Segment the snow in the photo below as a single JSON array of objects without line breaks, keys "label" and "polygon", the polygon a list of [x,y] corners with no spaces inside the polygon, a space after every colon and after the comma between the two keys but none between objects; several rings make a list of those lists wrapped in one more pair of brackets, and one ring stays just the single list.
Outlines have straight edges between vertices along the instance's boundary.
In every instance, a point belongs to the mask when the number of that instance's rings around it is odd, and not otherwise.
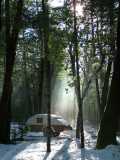
[{"label": "snow", "polygon": [[[52,138],[51,143],[51,153],[49,154],[46,153],[46,139],[40,131],[40,133],[30,132],[25,136],[30,138],[29,139],[24,141],[19,144],[13,145],[6,145],[0,144],[0,160],[120,160],[120,145],[116,146],[112,145],[107,146],[105,149],[101,150],[97,150],[95,149],[96,137],[97,132],[94,128],[87,126],[85,128],[85,149],[79,149],[80,143],[79,139],[75,139],[75,131],[65,131],[61,133],[59,137]],[[35,139],[32,138],[34,137]]]}]

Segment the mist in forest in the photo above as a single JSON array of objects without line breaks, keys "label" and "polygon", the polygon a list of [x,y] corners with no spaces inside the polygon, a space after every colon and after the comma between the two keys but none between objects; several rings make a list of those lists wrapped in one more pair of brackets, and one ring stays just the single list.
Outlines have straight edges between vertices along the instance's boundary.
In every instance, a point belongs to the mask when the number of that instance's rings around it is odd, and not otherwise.
[{"label": "mist in forest", "polygon": [[[52,90],[51,105],[51,112],[54,114],[60,115],[64,117],[73,127],[75,127],[78,110],[76,97],[74,87],[69,86],[69,82],[71,81],[71,77],[70,77],[66,75],[64,77],[60,77],[56,78],[56,79],[53,86]],[[98,123],[98,112],[96,100],[96,95],[94,89],[88,92],[87,96],[84,100],[83,105],[83,117],[84,121],[88,121],[92,123],[93,124],[97,125]]]},{"label": "mist in forest", "polygon": [[73,127],[75,125],[76,115],[77,111],[76,98],[74,90],[74,87],[70,87],[68,84],[68,82],[70,78],[71,77],[64,76],[64,78],[60,77],[59,76],[56,80],[56,82],[52,90],[52,98],[51,107],[52,113],[56,113],[55,114],[63,116]]}]

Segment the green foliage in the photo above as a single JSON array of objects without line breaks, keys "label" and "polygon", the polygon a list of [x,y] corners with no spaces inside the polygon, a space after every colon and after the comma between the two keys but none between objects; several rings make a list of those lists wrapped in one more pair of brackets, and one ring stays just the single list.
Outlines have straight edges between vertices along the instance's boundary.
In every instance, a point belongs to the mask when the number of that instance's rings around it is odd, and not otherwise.
[{"label": "green foliage", "polygon": [[[13,96],[12,101],[13,117],[16,119],[24,120],[29,116],[28,112],[28,108],[38,105],[39,101],[38,93],[39,93],[40,78],[41,78],[40,72],[43,68],[40,67],[41,62],[44,58],[44,53],[43,46],[44,36],[43,31],[47,26],[44,25],[47,23],[44,15],[42,9],[41,1],[37,0],[24,0],[24,8],[22,29],[19,35],[16,60],[13,75]],[[83,0],[83,17],[77,17],[77,30],[79,62],[79,68],[81,80],[81,89],[84,91],[89,81],[95,74],[97,69],[102,65],[101,71],[97,73],[98,79],[100,83],[100,95],[102,89],[104,77],[106,70],[109,57],[113,58],[111,51],[111,43],[110,16],[110,3],[114,2],[113,15],[114,21],[113,30],[116,39],[116,26],[117,22],[116,18],[117,8],[117,1],[104,0],[88,0],[90,1]],[[72,80],[67,84],[71,87],[75,86],[76,77],[72,77],[71,59],[68,53],[69,51],[69,47],[71,46],[72,55],[74,58],[74,22],[73,24],[74,17],[72,12],[71,7],[67,1],[63,7],[51,8],[49,6],[49,42],[48,44],[50,53],[48,59],[50,60],[52,69],[54,73],[51,77],[55,80],[57,75],[58,76],[64,77],[64,73],[67,69],[68,74]],[[92,84],[89,89],[84,102],[85,114],[90,110],[91,112],[90,119],[94,118],[94,116],[97,112],[96,94],[95,87],[93,84],[93,77]],[[5,32],[5,27],[3,22],[3,28],[0,34],[0,88],[2,88],[3,82],[4,65],[5,61],[4,56],[5,58]],[[10,1],[11,8],[10,12],[11,20],[11,24],[13,24],[13,18],[16,12],[16,1]],[[27,79],[30,96],[32,104],[29,107],[27,96],[27,90],[25,86],[25,78]],[[102,64],[102,57],[105,60]]]}]

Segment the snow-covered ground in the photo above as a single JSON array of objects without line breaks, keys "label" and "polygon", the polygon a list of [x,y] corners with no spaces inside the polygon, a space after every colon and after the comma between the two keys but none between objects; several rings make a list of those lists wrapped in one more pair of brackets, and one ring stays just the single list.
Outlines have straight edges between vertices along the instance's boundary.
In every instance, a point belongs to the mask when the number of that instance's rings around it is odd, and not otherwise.
[{"label": "snow-covered ground", "polygon": [[95,147],[96,137],[96,130],[91,127],[87,126],[85,128],[85,145],[86,145],[85,149],[79,149],[80,142],[74,138],[75,133],[73,132],[75,131],[61,133],[61,135],[57,138],[52,138],[51,145],[51,153],[49,154],[46,153],[46,140],[41,133],[28,133],[26,137],[25,136],[26,140],[19,144],[15,145],[4,145],[0,144],[0,160],[120,160],[120,146],[115,146],[111,145],[102,150],[97,150],[93,147]]}]

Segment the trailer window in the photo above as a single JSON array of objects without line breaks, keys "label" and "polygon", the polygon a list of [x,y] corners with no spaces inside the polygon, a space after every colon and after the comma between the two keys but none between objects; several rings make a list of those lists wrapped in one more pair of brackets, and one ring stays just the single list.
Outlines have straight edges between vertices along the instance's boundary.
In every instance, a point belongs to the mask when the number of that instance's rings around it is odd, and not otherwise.
[{"label": "trailer window", "polygon": [[43,123],[43,118],[37,118],[37,123]]}]

